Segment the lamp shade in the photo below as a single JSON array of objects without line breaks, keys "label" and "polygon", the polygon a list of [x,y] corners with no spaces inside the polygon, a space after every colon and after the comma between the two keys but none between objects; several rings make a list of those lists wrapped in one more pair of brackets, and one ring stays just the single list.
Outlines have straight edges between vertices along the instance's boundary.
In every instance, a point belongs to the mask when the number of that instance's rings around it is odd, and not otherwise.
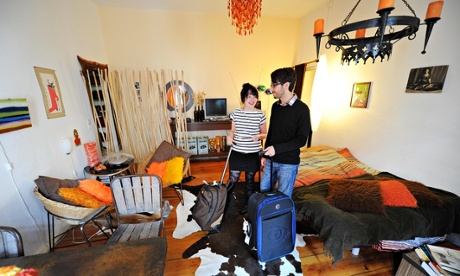
[{"label": "lamp shade", "polygon": [[60,140],[59,144],[61,149],[63,153],[69,155],[71,153],[72,149],[72,143],[70,139],[68,138],[64,138]]},{"label": "lamp shade", "polygon": [[324,104],[325,98],[325,94],[327,91],[327,79],[328,75],[327,66],[327,59],[325,54],[320,56],[318,65],[315,74],[312,87],[311,102],[310,110],[311,112],[311,121],[312,131],[317,131],[321,120]]}]

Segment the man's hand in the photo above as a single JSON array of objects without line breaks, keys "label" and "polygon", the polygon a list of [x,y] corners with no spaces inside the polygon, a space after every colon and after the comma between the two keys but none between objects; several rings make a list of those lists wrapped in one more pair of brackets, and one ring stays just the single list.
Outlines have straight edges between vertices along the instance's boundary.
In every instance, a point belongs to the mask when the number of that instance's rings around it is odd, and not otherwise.
[{"label": "man's hand", "polygon": [[265,149],[265,154],[263,155],[271,157],[275,155],[275,150],[273,146],[269,146],[269,147]]}]

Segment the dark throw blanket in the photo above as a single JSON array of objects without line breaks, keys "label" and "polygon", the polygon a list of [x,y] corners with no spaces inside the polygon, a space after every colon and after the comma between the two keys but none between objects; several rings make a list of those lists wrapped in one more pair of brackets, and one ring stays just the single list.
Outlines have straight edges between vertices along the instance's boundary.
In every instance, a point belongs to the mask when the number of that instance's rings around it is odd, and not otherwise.
[{"label": "dark throw blanket", "polygon": [[[331,205],[327,201],[329,180],[322,180],[310,185],[294,189],[293,197],[296,207],[297,220],[304,220],[308,222],[324,242],[327,253],[332,256],[334,264],[342,259],[344,250],[351,250],[353,246],[378,244],[380,240],[408,240],[417,237],[437,237],[453,232],[460,233],[460,198],[454,194],[438,189],[430,188],[428,189],[441,198],[442,204],[438,206],[421,205],[417,208],[384,207],[386,215],[378,215],[369,213],[353,212],[346,212]],[[401,179],[389,173],[381,173],[375,176],[369,175],[361,176],[353,179]]]}]

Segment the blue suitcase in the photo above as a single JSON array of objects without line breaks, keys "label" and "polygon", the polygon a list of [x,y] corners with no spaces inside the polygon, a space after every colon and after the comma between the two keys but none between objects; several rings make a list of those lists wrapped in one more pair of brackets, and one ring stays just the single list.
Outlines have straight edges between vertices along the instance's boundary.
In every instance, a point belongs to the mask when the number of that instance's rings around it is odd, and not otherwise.
[{"label": "blue suitcase", "polygon": [[296,223],[295,208],[293,200],[283,193],[276,191],[277,192],[259,193],[255,193],[248,199],[248,212],[247,217],[248,221],[248,225],[247,233],[250,238],[249,245],[251,249],[256,248],[259,261],[265,262],[280,258],[290,253],[294,250],[296,237]]}]

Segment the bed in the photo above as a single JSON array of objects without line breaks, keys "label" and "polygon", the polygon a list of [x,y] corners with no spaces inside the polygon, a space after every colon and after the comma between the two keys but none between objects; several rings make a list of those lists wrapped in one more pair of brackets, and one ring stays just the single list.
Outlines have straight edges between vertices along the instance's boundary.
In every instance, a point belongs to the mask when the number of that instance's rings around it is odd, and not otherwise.
[{"label": "bed", "polygon": [[302,149],[300,166],[293,193],[293,198],[296,208],[297,221],[308,225],[323,240],[326,253],[332,257],[334,264],[342,259],[344,250],[350,250],[364,246],[373,246],[376,250],[387,251],[392,251],[388,245],[400,241],[410,245],[414,242],[428,242],[443,238],[449,233],[460,233],[460,198],[455,194],[439,189],[429,187],[417,182],[406,180],[387,172],[382,172],[374,169],[361,162],[353,156],[347,148],[338,149],[326,146],[315,146],[308,148]]}]

